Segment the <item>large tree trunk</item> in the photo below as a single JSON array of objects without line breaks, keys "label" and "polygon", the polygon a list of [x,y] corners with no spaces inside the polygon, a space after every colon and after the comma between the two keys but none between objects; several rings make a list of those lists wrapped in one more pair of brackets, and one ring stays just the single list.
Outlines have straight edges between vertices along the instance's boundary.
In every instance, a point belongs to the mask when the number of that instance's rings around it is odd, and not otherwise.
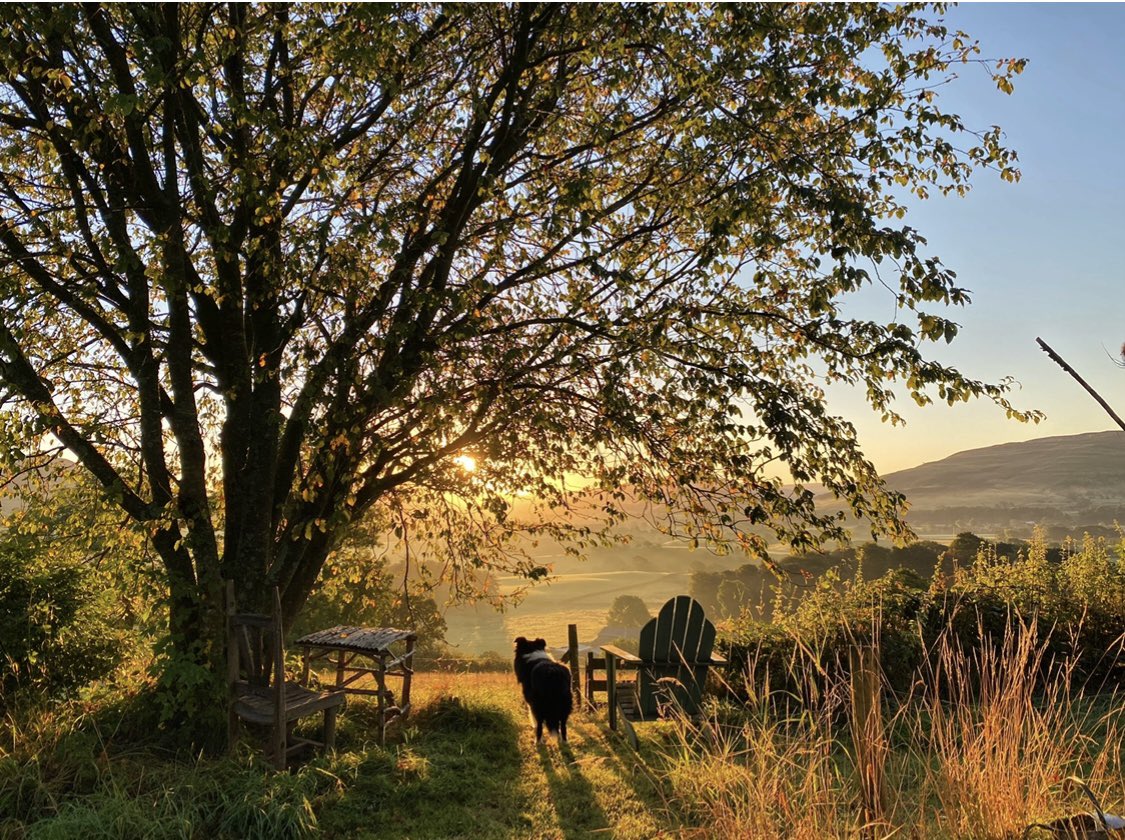
[{"label": "large tree trunk", "polygon": [[226,664],[226,638],[225,615],[222,593],[202,592],[194,587],[182,586],[172,581],[169,602],[169,649],[163,661],[159,678],[159,699],[163,706],[162,716],[176,743],[196,751],[202,750],[213,754],[222,749],[227,693],[225,682]]},{"label": "large tree trunk", "polygon": [[177,527],[158,532],[152,541],[168,572],[168,638],[158,677],[158,699],[162,706],[161,718],[179,746],[213,753],[222,748],[227,694],[225,682],[227,646],[223,582],[217,573],[217,558],[191,561],[185,546],[191,539],[181,540]]}]

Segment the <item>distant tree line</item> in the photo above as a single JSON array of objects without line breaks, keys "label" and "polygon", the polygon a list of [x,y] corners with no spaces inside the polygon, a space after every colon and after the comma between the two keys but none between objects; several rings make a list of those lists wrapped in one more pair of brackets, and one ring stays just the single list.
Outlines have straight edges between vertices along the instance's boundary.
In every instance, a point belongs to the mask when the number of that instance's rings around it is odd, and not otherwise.
[{"label": "distant tree line", "polygon": [[[691,579],[691,594],[709,613],[722,618],[735,618],[744,613],[759,620],[770,620],[778,603],[797,603],[830,571],[840,580],[875,581],[894,569],[902,569],[928,582],[939,569],[944,576],[951,576],[957,566],[970,567],[982,552],[1011,560],[1028,552],[1032,542],[1021,540],[988,540],[970,532],[961,532],[947,545],[932,541],[919,541],[905,547],[889,547],[870,542],[830,551],[793,555],[778,562],[780,577],[759,564],[748,563],[731,570],[694,572]],[[1065,550],[1058,545],[1043,547],[1048,562],[1059,563]],[[1060,543],[1072,535],[1069,531],[1059,534],[1053,529],[1042,534],[1044,539],[1058,538]],[[1113,534],[1091,533],[1096,537],[1107,537]]]},{"label": "distant tree line", "polygon": [[1106,530],[1116,522],[1125,521],[1125,504],[1104,504],[1093,506],[1082,506],[1080,510],[1044,505],[982,507],[978,506],[964,506],[944,507],[933,510],[912,510],[908,519],[915,529],[983,530],[1022,527],[1029,533],[1036,523],[1044,523],[1055,529],[1066,529],[1079,535],[1086,530],[1092,532]]}]

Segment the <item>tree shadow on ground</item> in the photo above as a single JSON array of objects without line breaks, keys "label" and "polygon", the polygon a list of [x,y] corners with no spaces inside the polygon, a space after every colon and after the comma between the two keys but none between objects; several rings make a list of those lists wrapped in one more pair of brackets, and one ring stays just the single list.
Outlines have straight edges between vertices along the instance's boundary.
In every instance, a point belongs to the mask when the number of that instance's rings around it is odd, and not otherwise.
[{"label": "tree shadow on ground", "polygon": [[[369,741],[367,748],[354,751],[354,762],[347,768],[333,768],[341,773],[341,791],[323,810],[319,826],[322,837],[435,838],[524,836],[532,827],[526,815],[526,796],[519,783],[521,760],[518,729],[511,716],[499,709],[464,701],[456,696],[445,696],[422,708],[406,722],[403,731],[393,733],[384,749]],[[349,750],[348,741],[364,737],[360,733],[344,731],[341,747]],[[350,727],[358,726],[354,713]]]},{"label": "tree shadow on ground", "polygon": [[598,734],[597,747],[599,754],[611,762],[622,777],[635,779],[634,787],[639,795],[662,802],[662,789],[649,768],[646,758],[651,758],[646,739],[641,739],[642,748],[640,752],[630,744],[623,730],[615,732],[609,728],[604,706],[596,711],[585,710],[586,718]]},{"label": "tree shadow on ground", "polygon": [[581,775],[596,787],[613,786],[620,795],[608,795],[603,790],[601,798],[615,810],[605,816],[613,836],[635,836],[647,838],[677,836],[685,826],[679,814],[669,806],[667,790],[647,758],[652,756],[637,752],[623,737],[609,729],[603,710],[597,711],[584,708],[580,715],[581,725],[577,728],[584,737],[582,743],[575,747],[564,746],[560,752],[566,759],[579,766]]}]

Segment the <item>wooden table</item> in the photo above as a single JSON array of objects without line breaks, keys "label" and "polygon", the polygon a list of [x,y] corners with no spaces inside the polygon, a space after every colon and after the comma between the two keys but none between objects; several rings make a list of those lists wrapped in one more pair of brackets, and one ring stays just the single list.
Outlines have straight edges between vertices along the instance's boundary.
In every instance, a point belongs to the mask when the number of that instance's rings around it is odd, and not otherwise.
[{"label": "wooden table", "polygon": [[[377,697],[381,744],[385,741],[386,727],[395,720],[406,716],[410,708],[410,692],[414,651],[417,637],[414,631],[385,628],[372,628],[348,626],[337,626],[308,634],[294,643],[303,649],[304,664],[302,682],[308,684],[310,665],[314,660],[325,659],[335,663],[335,684],[329,689],[352,694]],[[387,683],[393,679],[402,679],[401,690],[397,703]]]}]

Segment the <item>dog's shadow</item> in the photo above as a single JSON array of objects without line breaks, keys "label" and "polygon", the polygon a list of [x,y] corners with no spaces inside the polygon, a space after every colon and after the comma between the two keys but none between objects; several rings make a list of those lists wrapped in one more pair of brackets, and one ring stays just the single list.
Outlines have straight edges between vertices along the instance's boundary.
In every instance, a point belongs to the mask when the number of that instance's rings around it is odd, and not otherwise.
[{"label": "dog's shadow", "polygon": [[597,832],[611,832],[611,826],[605,813],[598,803],[595,788],[582,772],[582,765],[567,742],[559,743],[556,750],[545,739],[537,748],[542,768],[547,780],[560,827],[565,838],[586,838]]}]

